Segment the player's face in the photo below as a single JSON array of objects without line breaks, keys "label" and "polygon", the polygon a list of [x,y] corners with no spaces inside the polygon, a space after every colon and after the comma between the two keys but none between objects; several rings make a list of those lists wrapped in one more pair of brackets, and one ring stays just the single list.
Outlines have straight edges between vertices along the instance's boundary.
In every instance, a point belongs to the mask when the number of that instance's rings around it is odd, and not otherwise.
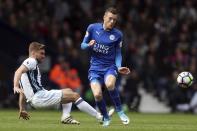
[{"label": "player's face", "polygon": [[36,59],[37,59],[39,63],[43,61],[45,57],[45,50],[43,49],[41,50],[40,50],[35,53],[36,57]]},{"label": "player's face", "polygon": [[117,21],[118,17],[116,14],[112,14],[111,12],[106,12],[103,19],[104,19],[104,25],[105,29],[112,29],[115,25]]}]

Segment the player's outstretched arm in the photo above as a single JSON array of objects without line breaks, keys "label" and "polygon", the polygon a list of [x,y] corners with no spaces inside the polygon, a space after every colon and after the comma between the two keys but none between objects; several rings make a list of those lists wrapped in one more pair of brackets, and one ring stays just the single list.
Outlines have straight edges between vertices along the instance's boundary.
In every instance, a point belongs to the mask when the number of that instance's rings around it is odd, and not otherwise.
[{"label": "player's outstretched arm", "polygon": [[118,72],[121,74],[126,75],[130,73],[130,69],[126,67],[122,67],[121,65],[122,61],[122,54],[121,54],[122,40],[116,47],[116,55],[115,59],[116,67],[118,68]]},{"label": "player's outstretched arm", "polygon": [[20,93],[19,98],[19,120],[21,118],[25,120],[29,120],[30,116],[29,115],[25,109],[25,97],[23,93]]},{"label": "player's outstretched arm", "polygon": [[121,49],[118,45],[116,48],[116,53],[115,62],[118,69],[118,72],[121,74],[126,75],[130,73],[130,69],[126,67],[122,67],[121,65],[122,61]]}]

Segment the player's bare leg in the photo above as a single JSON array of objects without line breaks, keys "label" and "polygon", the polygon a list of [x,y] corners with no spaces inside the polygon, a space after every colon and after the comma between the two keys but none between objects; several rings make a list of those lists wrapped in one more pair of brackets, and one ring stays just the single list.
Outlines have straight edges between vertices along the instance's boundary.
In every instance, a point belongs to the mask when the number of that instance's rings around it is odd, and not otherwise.
[{"label": "player's bare leg", "polygon": [[71,98],[70,94],[72,93],[68,93],[73,91],[70,89],[66,89],[63,91],[67,92],[66,96],[64,96],[64,99],[67,100],[69,100],[64,102],[67,104],[62,104],[62,112],[61,123],[66,124],[78,124],[76,125],[80,124],[80,122],[76,120],[70,115],[72,104],[72,102],[66,103],[69,101],[72,101],[70,100],[74,98]]},{"label": "player's bare leg", "polygon": [[80,110],[85,112],[94,117],[97,119],[102,119],[102,115],[98,112],[95,109],[82,99],[78,93],[74,92],[70,89],[64,89],[62,90],[63,94],[62,101],[60,101],[64,104],[71,102],[75,103],[75,104]]},{"label": "player's bare leg", "polygon": [[126,115],[122,109],[121,102],[118,90],[115,88],[116,77],[113,75],[107,75],[105,80],[105,84],[108,89],[110,96],[114,104],[116,112],[118,113],[118,115],[120,118],[123,124],[127,125],[128,123],[129,125],[130,120],[127,115]]}]

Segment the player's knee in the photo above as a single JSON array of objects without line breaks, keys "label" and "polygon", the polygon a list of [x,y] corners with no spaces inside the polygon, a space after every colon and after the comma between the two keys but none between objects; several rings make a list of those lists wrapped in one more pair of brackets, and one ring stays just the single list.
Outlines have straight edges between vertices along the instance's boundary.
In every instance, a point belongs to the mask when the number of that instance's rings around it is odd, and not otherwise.
[{"label": "player's knee", "polygon": [[115,85],[115,83],[114,82],[110,82],[110,81],[106,83],[106,86],[108,90],[110,90],[114,89]]},{"label": "player's knee", "polygon": [[100,92],[98,94],[97,92],[94,96],[96,101],[97,100],[101,100],[102,98],[102,93]]},{"label": "player's knee", "polygon": [[74,102],[80,98],[80,95],[78,93],[74,92],[73,95],[73,100]]},{"label": "player's knee", "polygon": [[70,102],[74,102],[80,98],[80,95],[78,93],[71,91],[73,90],[67,91],[69,90],[63,90],[63,101]]}]

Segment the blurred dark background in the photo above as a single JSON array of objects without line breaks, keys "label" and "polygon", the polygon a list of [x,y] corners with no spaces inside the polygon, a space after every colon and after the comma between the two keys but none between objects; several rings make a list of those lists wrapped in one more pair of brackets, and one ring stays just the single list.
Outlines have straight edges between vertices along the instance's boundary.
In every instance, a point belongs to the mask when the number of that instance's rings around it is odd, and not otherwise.
[{"label": "blurred dark background", "polygon": [[[86,100],[92,104],[94,103],[89,87],[87,76],[89,61],[89,56],[87,52],[81,50],[80,46],[87,27],[91,23],[98,22],[102,22],[103,13],[108,6],[115,6],[119,11],[121,16],[116,26],[124,33],[124,40],[122,52],[123,56],[123,65],[130,67],[132,71],[131,75],[124,77],[120,77],[117,83],[120,91],[124,107],[132,111],[139,111],[140,105],[143,104],[142,98],[148,94],[159,103],[163,103],[166,108],[170,108],[170,111],[176,111],[176,105],[182,103],[188,103],[195,92],[196,85],[195,81],[191,88],[185,89],[177,87],[176,78],[178,73],[185,71],[190,71],[196,79],[197,67],[196,63],[197,53],[197,0],[38,0],[0,0],[0,92],[0,108],[17,108],[17,96],[13,94],[13,76],[14,72],[28,54],[28,46],[30,42],[35,41],[41,42],[47,46],[47,58],[42,66],[43,80],[43,85],[49,89],[70,87],[74,90],[78,91]],[[68,78],[71,83],[66,85],[62,85],[53,79],[52,70],[55,70],[55,65],[62,64],[62,60],[68,72],[73,76]],[[78,85],[73,85],[73,83],[78,82]],[[110,106],[110,100],[107,100]]]}]

